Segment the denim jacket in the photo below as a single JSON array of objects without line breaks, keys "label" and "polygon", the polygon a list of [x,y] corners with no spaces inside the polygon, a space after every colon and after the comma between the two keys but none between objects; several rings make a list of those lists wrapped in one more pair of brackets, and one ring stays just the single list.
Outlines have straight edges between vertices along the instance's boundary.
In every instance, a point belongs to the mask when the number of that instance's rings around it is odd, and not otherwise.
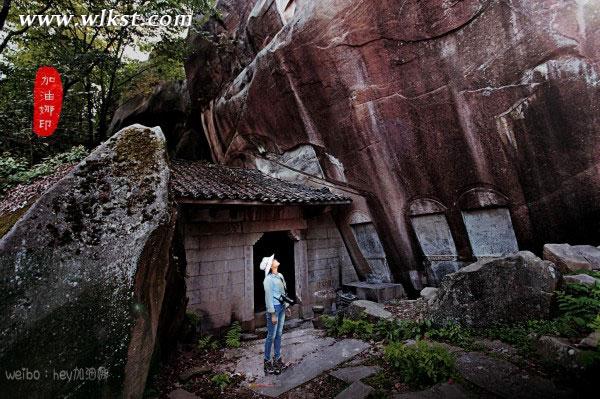
[{"label": "denim jacket", "polygon": [[[285,294],[286,290],[286,286],[284,277],[280,272],[276,275],[269,273],[265,278],[263,282],[265,293],[265,297],[266,311],[270,313],[275,313],[274,305],[279,305],[283,304],[277,299],[283,294]],[[288,304],[287,303],[283,303],[287,309]]]}]

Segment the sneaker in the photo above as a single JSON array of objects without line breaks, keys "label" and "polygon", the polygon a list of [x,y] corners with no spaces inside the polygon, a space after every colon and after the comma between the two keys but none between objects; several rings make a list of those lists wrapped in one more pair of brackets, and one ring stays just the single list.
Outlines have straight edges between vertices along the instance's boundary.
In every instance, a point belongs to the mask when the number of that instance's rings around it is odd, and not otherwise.
[{"label": "sneaker", "polygon": [[275,360],[273,365],[274,371],[274,372],[277,376],[279,374],[287,368],[287,365],[283,363],[283,362],[280,357],[280,359]]},{"label": "sneaker", "polygon": [[264,371],[265,375],[274,373],[274,368],[271,361],[269,360],[264,360]]}]

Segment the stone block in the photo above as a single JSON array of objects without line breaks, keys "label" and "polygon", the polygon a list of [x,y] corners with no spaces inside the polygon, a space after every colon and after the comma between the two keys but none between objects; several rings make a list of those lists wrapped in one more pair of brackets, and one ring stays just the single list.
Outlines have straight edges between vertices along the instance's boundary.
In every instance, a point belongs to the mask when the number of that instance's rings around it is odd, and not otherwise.
[{"label": "stone block", "polygon": [[574,248],[568,244],[546,244],[543,248],[543,259],[552,262],[562,273],[566,273],[581,270],[592,270],[592,264]]},{"label": "stone block", "polygon": [[361,299],[382,303],[388,300],[407,297],[405,291],[401,284],[389,283],[372,283],[356,281],[344,284],[344,287],[352,291],[355,295]]},{"label": "stone block", "polygon": [[332,371],[330,375],[347,383],[352,383],[358,381],[362,379],[370,376],[378,372],[380,368],[376,366],[357,366],[353,367],[347,367]]},{"label": "stone block", "polygon": [[359,381],[356,381],[349,386],[336,396],[335,399],[363,399],[368,397],[375,390],[371,387]]}]

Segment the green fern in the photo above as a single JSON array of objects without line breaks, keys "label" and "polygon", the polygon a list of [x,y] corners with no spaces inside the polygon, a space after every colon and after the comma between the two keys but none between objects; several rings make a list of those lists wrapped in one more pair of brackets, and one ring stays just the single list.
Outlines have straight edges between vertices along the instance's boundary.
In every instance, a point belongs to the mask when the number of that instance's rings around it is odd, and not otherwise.
[{"label": "green fern", "polygon": [[230,327],[227,332],[225,336],[225,343],[228,348],[237,348],[240,346],[241,336],[241,326],[239,322],[235,321]]},{"label": "green fern", "polygon": [[211,382],[217,386],[221,391],[221,392],[231,383],[231,379],[227,373],[218,373],[220,374],[216,374],[211,378]]}]

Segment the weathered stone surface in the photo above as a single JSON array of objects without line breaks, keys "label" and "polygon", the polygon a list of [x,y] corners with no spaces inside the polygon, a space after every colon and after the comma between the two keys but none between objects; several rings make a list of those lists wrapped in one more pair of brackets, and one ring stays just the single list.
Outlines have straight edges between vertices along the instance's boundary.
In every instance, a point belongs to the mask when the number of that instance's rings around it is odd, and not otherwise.
[{"label": "weathered stone surface", "polygon": [[259,339],[257,334],[246,333],[242,333],[244,334],[241,334],[240,339],[243,341],[251,341]]},{"label": "weathered stone surface", "polygon": [[598,347],[600,343],[600,331],[595,331],[591,333],[586,337],[580,341],[579,346],[579,347],[593,349],[598,348]]},{"label": "weathered stone surface", "polygon": [[179,379],[181,382],[185,382],[191,378],[195,376],[202,375],[210,372],[211,370],[212,369],[207,366],[203,366],[205,367],[195,367],[191,369],[189,369],[183,372],[179,375]]},{"label": "weathered stone surface", "polygon": [[543,258],[554,263],[561,272],[564,273],[582,270],[592,270],[592,265],[588,259],[580,253],[578,249],[568,244],[546,244],[543,248]]},{"label": "weathered stone surface", "polygon": [[563,338],[551,336],[541,336],[537,342],[536,349],[538,354],[542,360],[554,364],[558,364],[562,367],[567,368],[577,368],[581,366],[581,351],[570,344],[568,340]]},{"label": "weathered stone surface", "polygon": [[472,352],[458,354],[456,361],[456,367],[461,376],[471,383],[502,398],[521,398],[525,399],[534,398],[566,398],[573,397],[572,393],[558,388],[553,382],[521,369],[507,361],[487,356],[481,353]]},{"label": "weathered stone surface", "polygon": [[322,373],[350,359],[368,348],[369,344],[359,340],[353,339],[346,339],[335,342],[333,345],[325,347],[304,357],[300,363],[287,369],[277,377],[269,376],[264,377],[256,381],[256,385],[251,385],[251,389],[260,394],[270,397],[277,397],[283,393],[300,385],[316,377]]},{"label": "weathered stone surface", "polygon": [[437,297],[438,292],[438,288],[431,287],[427,287],[420,291],[420,296],[426,300],[426,301],[430,302],[434,301]]},{"label": "weathered stone surface", "polygon": [[348,387],[338,394],[334,399],[363,399],[368,397],[374,390],[373,388],[365,384],[360,381],[355,381]]},{"label": "weathered stone surface", "polygon": [[431,305],[430,316],[437,324],[458,323],[469,326],[484,327],[500,323],[511,323],[549,317],[552,297],[560,279],[560,274],[550,262],[541,260],[532,253],[524,251],[512,256],[486,261],[479,261],[445,277],[437,293],[437,297]]},{"label": "weathered stone surface", "polygon": [[343,368],[330,372],[330,375],[343,381],[348,383],[352,383],[354,382],[370,376],[378,372],[380,367],[370,366],[357,366],[355,367],[347,367]]},{"label": "weathered stone surface", "polygon": [[381,319],[389,320],[393,318],[393,316],[390,312],[386,310],[382,304],[366,300],[357,300],[352,302],[344,311],[348,317],[353,318],[358,318],[364,315],[368,320],[376,322]]},{"label": "weathered stone surface", "polygon": [[[586,242],[597,234],[600,217],[600,160],[597,143],[597,106],[600,99],[598,76],[600,16],[593,1],[468,0],[457,2],[437,0],[380,1],[360,0],[294,1],[295,13],[279,25],[271,9],[263,15],[263,26],[249,17],[259,2],[252,0],[221,0],[222,20],[207,25],[208,37],[196,33],[189,39],[195,53],[185,62],[191,97],[200,110],[215,162],[255,166],[262,150],[279,154],[307,144],[325,150],[342,164],[347,182],[372,194],[367,200],[395,278],[411,283],[404,271],[419,268],[418,246],[408,217],[402,212],[413,198],[434,197],[448,209],[445,213],[459,256],[470,257],[472,253],[461,212],[463,194],[475,187],[491,193],[491,186],[505,197],[520,248],[540,250],[546,242]],[[328,176],[327,159],[321,157],[322,170]]]},{"label": "weathered stone surface", "polygon": [[442,384],[438,384],[428,389],[422,391],[397,394],[393,395],[391,399],[436,399],[440,398],[447,399],[460,399],[473,398],[476,396],[468,393],[461,385],[454,383],[455,384],[444,383]]},{"label": "weathered stone surface", "polygon": [[596,247],[589,245],[575,245],[571,247],[578,253],[586,259],[591,265],[593,270],[600,270],[600,247]]},{"label": "weathered stone surface", "polygon": [[600,280],[586,274],[579,274],[575,275],[565,275],[564,277],[564,281],[568,283],[576,283],[586,285],[593,286],[597,284],[600,284]]},{"label": "weathered stone surface", "polygon": [[360,299],[382,303],[386,301],[394,299],[405,298],[406,294],[402,285],[401,284],[387,283],[373,283],[361,281],[355,281],[355,282],[344,283],[344,288],[350,289]]},{"label": "weathered stone surface", "polygon": [[[165,139],[160,129],[135,125],[122,130],[94,151],[39,199],[0,242],[0,361],[3,371],[25,368],[42,371],[42,378],[34,383],[28,382],[2,383],[2,394],[9,397],[39,397],[62,396],[85,397],[141,397],[154,347],[163,298],[173,226],[175,218],[168,194],[169,171],[166,158]],[[108,379],[100,381],[91,379],[66,381],[43,377],[43,371],[100,368],[108,370]]]},{"label": "weathered stone surface", "polygon": [[124,103],[115,111],[108,131],[114,133],[125,127],[136,123],[148,126],[159,126],[166,138],[167,149],[171,157],[190,159],[210,159],[210,153],[202,130],[200,121],[195,118],[190,118],[192,111],[188,89],[185,81],[170,81],[158,85],[154,88],[153,92],[147,95],[139,95]]},{"label": "weathered stone surface", "polygon": [[194,399],[198,398],[198,396],[190,392],[185,390],[186,389],[179,388],[169,393],[168,398],[171,399]]}]

